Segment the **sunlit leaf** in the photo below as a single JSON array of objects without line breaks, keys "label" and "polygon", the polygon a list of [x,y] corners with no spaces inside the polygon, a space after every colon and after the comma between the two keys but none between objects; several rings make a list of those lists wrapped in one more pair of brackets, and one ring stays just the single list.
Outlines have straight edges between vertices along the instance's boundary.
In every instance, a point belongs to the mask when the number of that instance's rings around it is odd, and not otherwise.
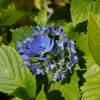
[{"label": "sunlit leaf", "polygon": [[92,0],[72,0],[71,3],[71,13],[74,26],[75,25],[86,20],[87,20],[90,9],[91,11]]},{"label": "sunlit leaf", "polygon": [[36,100],[42,100],[40,99],[44,100],[47,100],[46,97],[44,90],[42,89],[36,97]]},{"label": "sunlit leaf", "polygon": [[12,32],[12,42],[11,40],[10,46],[17,48],[16,45],[17,47],[16,41],[18,40],[23,41],[24,40],[24,36],[25,34],[29,36],[32,36],[34,34],[32,33],[33,31],[32,32],[33,28],[32,26],[26,26],[24,27],[16,28],[15,30],[11,30]]},{"label": "sunlit leaf", "polygon": [[100,94],[99,96],[100,90],[100,66],[99,68],[96,64],[95,66],[90,67],[87,71],[85,75],[86,81],[82,87],[81,86],[82,94],[82,100],[100,100]]},{"label": "sunlit leaf", "polygon": [[80,96],[79,88],[78,87],[78,83],[79,79],[76,73],[74,73],[69,84],[66,83],[62,84],[59,82],[57,82],[51,85],[50,89],[47,96],[48,98],[48,100],[79,100]]},{"label": "sunlit leaf", "polygon": [[41,24],[46,25],[47,21],[47,10],[46,9],[42,9],[38,14],[38,15],[34,17],[34,21],[39,25]]},{"label": "sunlit leaf", "polygon": [[[67,28],[67,26],[64,26],[63,29],[66,33],[67,34],[67,38],[72,39],[76,42],[75,43],[77,50],[77,54],[79,58],[78,62],[79,62],[80,67],[83,68],[88,67],[86,68],[91,67],[91,65],[95,64],[95,62],[92,57],[90,50],[89,51],[88,37],[87,33],[83,32],[79,32],[79,31],[83,29],[81,28],[79,26],[79,28],[75,28],[74,30],[74,26],[73,28],[72,24],[69,24],[68,28],[69,27],[71,27],[69,31]],[[80,30],[78,29],[80,28],[80,29]]]},{"label": "sunlit leaf", "polygon": [[5,46],[1,46],[0,49],[0,91],[3,92],[10,94],[14,92],[16,89],[20,88],[24,88],[27,94],[31,97],[35,97],[36,91],[36,85],[35,78],[31,73],[27,67],[23,66],[24,67],[19,66],[19,62],[17,58],[18,57],[16,53],[12,48]]},{"label": "sunlit leaf", "polygon": [[95,5],[94,3],[94,9],[92,13],[90,15],[88,25],[88,35],[89,47],[92,55],[97,64],[99,64],[100,66],[100,37],[99,39],[100,35],[100,3],[96,3]]}]

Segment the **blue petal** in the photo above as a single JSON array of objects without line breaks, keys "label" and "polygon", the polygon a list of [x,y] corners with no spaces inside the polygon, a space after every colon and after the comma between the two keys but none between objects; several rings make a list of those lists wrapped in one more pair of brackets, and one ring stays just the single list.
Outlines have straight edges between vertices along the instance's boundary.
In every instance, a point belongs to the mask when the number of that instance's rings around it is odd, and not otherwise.
[{"label": "blue petal", "polygon": [[52,35],[56,35],[54,34],[55,32],[54,28],[50,27],[49,30],[50,28],[50,32]]},{"label": "blue petal", "polygon": [[25,55],[26,54],[30,56],[35,55],[33,54],[38,54],[36,53],[38,52],[32,49],[29,49],[25,51]]},{"label": "blue petal", "polygon": [[28,55],[24,54],[21,55],[24,60],[26,60],[30,59]]},{"label": "blue petal", "polygon": [[33,30],[33,36],[37,34],[39,34],[39,30],[36,25],[34,25]]},{"label": "blue petal", "polygon": [[47,60],[48,58],[44,56],[40,56],[35,58],[38,60]]},{"label": "blue petal", "polygon": [[30,41],[30,39],[25,33],[24,35],[24,42],[26,43]]},{"label": "blue petal", "polygon": [[44,76],[44,72],[43,72],[42,68],[38,68],[36,72],[37,75],[40,74]]},{"label": "blue petal", "polygon": [[60,26],[59,25],[55,31],[57,36],[58,34],[58,37],[61,33],[61,31],[62,27]]},{"label": "blue petal", "polygon": [[32,73],[36,75],[38,75],[39,74],[44,75],[44,73],[42,69],[38,63],[33,63],[31,69]]},{"label": "blue petal", "polygon": [[57,44],[59,48],[60,46],[61,50],[64,50],[64,41],[63,40],[59,40]]},{"label": "blue petal", "polygon": [[49,73],[49,71],[53,71],[57,66],[56,64],[48,64],[50,65],[46,66],[46,69]]},{"label": "blue petal", "polygon": [[17,41],[18,51],[19,53],[23,53],[24,51],[22,43],[19,41]]},{"label": "blue petal", "polygon": [[59,26],[54,30],[55,29],[51,27],[49,28],[52,35],[57,35],[58,36],[62,34],[61,30],[62,28],[63,27]]},{"label": "blue petal", "polygon": [[35,35],[33,40],[32,43],[32,49],[38,54],[41,52],[49,52],[52,48],[54,44],[53,40],[51,40],[47,35],[41,34],[43,35]]},{"label": "blue petal", "polygon": [[50,40],[50,44],[49,47],[44,50],[46,52],[50,52],[52,49],[54,45],[54,41],[52,40]]}]

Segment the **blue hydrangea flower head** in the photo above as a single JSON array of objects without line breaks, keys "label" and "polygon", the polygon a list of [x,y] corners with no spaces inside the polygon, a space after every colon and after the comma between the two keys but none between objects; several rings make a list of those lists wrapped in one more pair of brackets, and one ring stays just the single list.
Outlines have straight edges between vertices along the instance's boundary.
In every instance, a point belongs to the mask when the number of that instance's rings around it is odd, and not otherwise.
[{"label": "blue hydrangea flower head", "polygon": [[17,42],[17,46],[18,46],[17,50],[22,57],[24,61],[20,64],[26,64],[29,68],[33,75],[38,75],[40,74],[44,76],[46,74],[44,73],[49,73],[51,77],[52,81],[56,81],[63,80],[65,76],[66,73],[71,72],[71,71],[73,67],[77,61],[78,60],[77,53],[75,48],[75,44],[73,40],[68,40],[65,33],[62,31],[62,27],[60,26],[58,26],[55,30],[52,26],[48,25],[47,27],[45,27],[41,24],[40,28],[36,26],[34,26],[33,31],[33,35],[32,37],[28,37],[26,32],[23,38],[24,38],[24,42],[22,44],[22,42],[18,40]]}]

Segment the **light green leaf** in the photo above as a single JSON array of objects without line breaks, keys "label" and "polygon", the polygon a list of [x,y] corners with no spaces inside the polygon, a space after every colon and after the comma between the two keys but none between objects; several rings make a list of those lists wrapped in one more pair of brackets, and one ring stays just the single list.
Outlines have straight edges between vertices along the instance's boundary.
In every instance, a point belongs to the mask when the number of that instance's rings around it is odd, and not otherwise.
[{"label": "light green leaf", "polygon": [[87,70],[84,75],[84,78],[87,79],[91,79],[91,77],[92,77],[98,72],[100,72],[100,67],[96,64],[93,65],[87,69]]},{"label": "light green leaf", "polygon": [[47,100],[46,97],[43,87],[42,88],[42,89],[36,97],[36,100],[42,100],[40,99],[44,100]]},{"label": "light green leaf", "polygon": [[21,98],[15,97],[10,100],[23,100]]},{"label": "light green leaf", "polygon": [[48,100],[79,100],[80,96],[79,88],[78,87],[78,83],[79,79],[76,73],[74,73],[69,84],[65,83],[66,84],[62,84],[59,82],[57,82],[51,85],[50,89],[47,96],[48,98]]},{"label": "light green leaf", "polygon": [[[80,32],[73,32],[71,33],[70,31],[68,34],[67,32],[67,36],[69,39],[73,39],[75,41],[76,49],[77,47],[77,52],[79,59],[78,61],[81,68],[85,68],[86,65],[87,68],[90,67],[95,64],[95,62],[92,57],[91,53],[89,49],[88,41],[88,37],[86,33],[84,32],[78,33]],[[63,29],[66,33],[67,29],[66,31],[67,26],[65,29]]]},{"label": "light green leaf", "polygon": [[35,0],[35,4],[36,8],[41,9],[41,0]]},{"label": "light green leaf", "polygon": [[32,32],[33,28],[32,26],[26,26],[24,27],[16,28],[15,30],[11,30],[12,32],[12,40],[10,44],[10,46],[17,48],[16,46],[17,46],[16,42],[17,40],[24,41],[24,36],[25,34],[29,36],[32,36],[34,34],[32,33],[33,31]]},{"label": "light green leaf", "polygon": [[95,66],[90,67],[87,71],[85,75],[86,81],[82,87],[81,86],[82,96],[82,100],[100,100],[100,93],[99,95],[100,91],[100,66],[99,68],[96,64]]},{"label": "light green leaf", "polygon": [[0,49],[0,91],[3,92],[10,94],[14,92],[16,89],[20,88],[24,88],[27,94],[31,97],[35,97],[36,91],[36,83],[35,78],[31,73],[27,67],[23,66],[24,67],[19,66],[19,63],[17,57],[18,57],[16,53],[12,48],[5,46],[1,46]]},{"label": "light green leaf", "polygon": [[41,24],[46,25],[47,21],[47,10],[46,9],[42,9],[38,14],[38,15],[34,17],[34,21],[39,25]]},{"label": "light green leaf", "polygon": [[74,26],[75,25],[86,20],[87,20],[90,9],[91,11],[92,0],[72,0],[71,3],[71,13]]},{"label": "light green leaf", "polygon": [[95,5],[94,3],[94,9],[92,13],[90,15],[88,25],[88,37],[89,47],[92,55],[97,64],[99,64],[100,66],[100,3],[96,3]]}]

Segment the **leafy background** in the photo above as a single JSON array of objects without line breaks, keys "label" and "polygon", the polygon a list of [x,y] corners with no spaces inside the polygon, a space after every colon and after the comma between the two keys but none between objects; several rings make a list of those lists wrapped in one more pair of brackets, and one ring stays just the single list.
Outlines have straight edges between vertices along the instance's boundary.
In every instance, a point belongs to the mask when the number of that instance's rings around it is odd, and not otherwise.
[{"label": "leafy background", "polygon": [[[29,0],[31,1],[23,0],[0,0],[0,46],[1,44],[0,51],[0,91],[1,91],[0,95],[0,99],[3,100],[42,100],[55,100],[100,100],[100,94],[99,96],[100,90],[100,0]],[[66,79],[62,82],[57,82],[50,85],[46,83],[46,79],[41,80],[41,82],[35,80],[39,80],[39,78],[32,75],[26,66],[20,68],[19,61],[22,60],[20,56],[16,53],[16,42],[19,38],[19,40],[23,40],[23,36],[26,32],[30,37],[32,34],[32,29],[34,24],[40,25],[41,23],[45,25],[53,23],[55,28],[59,25],[62,25],[63,30],[66,34],[69,39],[71,38],[75,41],[79,59],[78,63],[75,66],[72,74],[66,76]],[[51,15],[48,17],[49,13]]]}]

